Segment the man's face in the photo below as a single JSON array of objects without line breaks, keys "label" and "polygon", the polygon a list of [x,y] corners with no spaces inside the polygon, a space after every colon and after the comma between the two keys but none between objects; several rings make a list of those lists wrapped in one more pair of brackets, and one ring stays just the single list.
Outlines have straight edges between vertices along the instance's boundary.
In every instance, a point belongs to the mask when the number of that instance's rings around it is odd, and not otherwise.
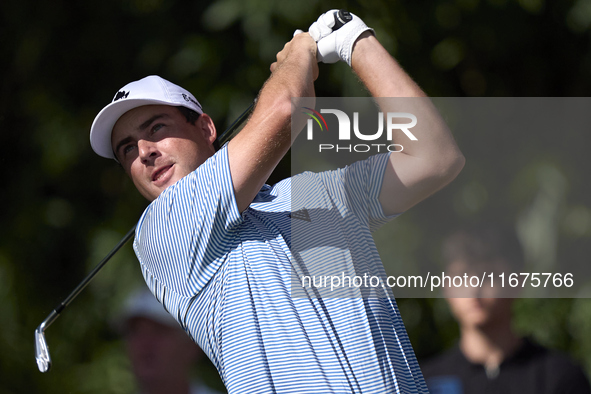
[{"label": "man's face", "polygon": [[510,298],[448,298],[447,301],[450,307],[452,313],[455,317],[460,325],[465,328],[477,328],[481,329],[488,328],[493,328],[500,324],[503,324],[511,321],[511,316],[512,306],[514,299]]},{"label": "man's face", "polygon": [[[495,287],[491,287],[489,282],[485,281],[482,286],[474,286],[449,287],[444,290],[451,311],[461,326],[465,328],[491,328],[501,323],[505,323],[511,321],[513,298],[505,298],[514,294],[501,289],[500,283]],[[466,274],[470,277],[474,276],[481,278],[484,273],[492,273],[497,279],[499,274],[508,266],[504,261],[482,262],[474,262],[456,261],[448,265],[446,273],[451,276],[462,276]]]},{"label": "man's face", "polygon": [[111,144],[117,158],[134,183],[139,192],[146,198],[151,201],[158,197],[162,191],[193,171],[215,153],[213,146],[216,137],[215,128],[210,117],[205,114],[201,115],[194,125],[190,124],[177,108],[164,105],[147,105],[130,110],[121,117],[114,126],[111,138]]},{"label": "man's face", "polygon": [[201,356],[201,351],[179,327],[173,327],[159,323],[150,319],[141,317],[134,317],[127,322],[125,335],[127,351],[135,375],[142,387],[169,379],[178,379],[185,378],[190,366]]}]

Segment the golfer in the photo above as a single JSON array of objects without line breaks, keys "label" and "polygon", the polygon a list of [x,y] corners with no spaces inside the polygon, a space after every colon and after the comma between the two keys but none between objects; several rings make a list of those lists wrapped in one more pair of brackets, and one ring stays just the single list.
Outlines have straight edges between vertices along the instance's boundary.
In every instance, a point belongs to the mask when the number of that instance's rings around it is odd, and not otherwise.
[{"label": "golfer", "polygon": [[[268,187],[266,180],[291,145],[291,98],[314,96],[314,82],[318,76],[318,61],[332,62],[340,60],[348,63],[374,97],[421,97],[426,96],[381,45],[372,32],[357,16],[334,32],[333,10],[321,16],[306,33],[296,34],[277,55],[277,61],[271,65],[271,75],[260,92],[253,114],[241,132],[220,150],[215,150],[216,128],[193,94],[155,75],[126,85],[116,94],[115,99],[98,114],[91,129],[91,145],[98,155],[118,160],[141,194],[151,201],[137,225],[134,247],[146,281],[153,294],[211,359],[230,393],[427,393],[426,386],[393,298],[292,298],[290,294],[292,266],[291,225],[291,183],[298,182],[315,187],[308,200],[297,204],[312,207],[329,200],[340,207],[338,213],[356,218],[360,231],[340,234],[333,227],[323,232],[340,236],[357,250],[377,256],[368,228],[404,211],[454,180],[465,162],[448,129],[438,120],[436,110],[426,113],[428,127],[416,132],[420,143],[406,146],[403,153],[378,155],[340,170],[317,174],[305,173]],[[321,225],[313,209],[308,209],[310,225]]]}]

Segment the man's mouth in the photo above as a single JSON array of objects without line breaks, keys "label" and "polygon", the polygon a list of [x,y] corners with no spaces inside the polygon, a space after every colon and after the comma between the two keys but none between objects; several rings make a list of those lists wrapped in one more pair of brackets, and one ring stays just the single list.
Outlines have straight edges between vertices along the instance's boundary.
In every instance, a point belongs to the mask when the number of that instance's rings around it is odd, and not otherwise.
[{"label": "man's mouth", "polygon": [[172,174],[173,173],[169,170],[173,167],[173,164],[166,166],[159,169],[155,171],[152,175],[152,182],[157,183],[155,184],[165,183]]}]

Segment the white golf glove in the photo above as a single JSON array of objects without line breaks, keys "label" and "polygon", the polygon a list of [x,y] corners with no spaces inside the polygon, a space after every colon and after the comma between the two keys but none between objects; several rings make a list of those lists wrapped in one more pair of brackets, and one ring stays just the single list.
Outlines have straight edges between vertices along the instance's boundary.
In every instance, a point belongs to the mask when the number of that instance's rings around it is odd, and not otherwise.
[{"label": "white golf glove", "polygon": [[353,45],[358,37],[364,32],[368,30],[375,34],[373,30],[366,25],[360,18],[353,14],[345,13],[353,18],[336,30],[332,30],[337,24],[337,17],[339,10],[330,10],[319,17],[317,21],[312,24],[309,29],[309,33],[313,39],[317,42],[317,57],[319,62],[328,63],[334,63],[340,60],[345,61],[351,67],[351,58]]}]

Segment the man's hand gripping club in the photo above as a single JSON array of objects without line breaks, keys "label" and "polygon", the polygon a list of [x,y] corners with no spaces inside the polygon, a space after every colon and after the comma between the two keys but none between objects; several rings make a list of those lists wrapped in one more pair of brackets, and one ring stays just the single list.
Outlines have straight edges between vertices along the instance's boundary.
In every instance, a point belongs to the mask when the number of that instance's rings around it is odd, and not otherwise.
[{"label": "man's hand gripping club", "polygon": [[340,60],[344,61],[351,67],[352,52],[354,44],[361,34],[367,31],[374,32],[373,29],[369,28],[360,18],[353,14],[343,10],[330,10],[319,17],[309,28],[309,34],[317,43],[317,57],[319,62],[328,63],[334,63]]}]

